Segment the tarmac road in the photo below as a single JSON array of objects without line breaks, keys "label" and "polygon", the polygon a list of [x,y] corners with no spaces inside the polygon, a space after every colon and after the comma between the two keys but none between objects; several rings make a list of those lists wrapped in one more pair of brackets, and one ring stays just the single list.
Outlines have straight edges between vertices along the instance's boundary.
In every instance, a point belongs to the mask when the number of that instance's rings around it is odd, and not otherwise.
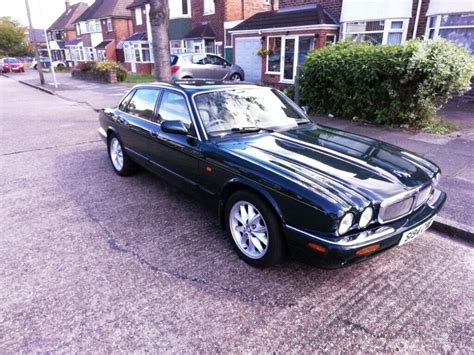
[{"label": "tarmac road", "polygon": [[114,174],[107,157],[105,145],[96,137],[97,115],[90,107],[57,98],[0,76],[0,353],[33,352],[80,352],[84,353],[146,351],[187,352],[244,352],[307,353],[316,351],[373,352],[473,352],[473,318],[474,301],[473,250],[469,245],[430,231],[408,244],[391,250],[365,262],[341,269],[326,271],[293,260],[265,271],[251,268],[237,258],[218,223],[215,213],[146,171],[129,178],[121,178]]}]

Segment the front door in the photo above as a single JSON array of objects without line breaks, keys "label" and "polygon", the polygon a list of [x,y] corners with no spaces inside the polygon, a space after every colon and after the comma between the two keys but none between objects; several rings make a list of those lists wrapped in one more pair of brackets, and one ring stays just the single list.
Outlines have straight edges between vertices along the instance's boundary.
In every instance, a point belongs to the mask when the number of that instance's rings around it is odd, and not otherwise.
[{"label": "front door", "polygon": [[150,157],[156,169],[164,171],[172,178],[174,182],[185,187],[198,188],[198,162],[201,155],[199,148],[200,144],[194,132],[194,128],[192,124],[191,114],[185,97],[182,93],[172,90],[164,90],[160,102],[158,110],[158,122],[160,123],[166,120],[181,120],[190,131],[189,135],[184,135],[168,133],[161,130],[151,146]]}]

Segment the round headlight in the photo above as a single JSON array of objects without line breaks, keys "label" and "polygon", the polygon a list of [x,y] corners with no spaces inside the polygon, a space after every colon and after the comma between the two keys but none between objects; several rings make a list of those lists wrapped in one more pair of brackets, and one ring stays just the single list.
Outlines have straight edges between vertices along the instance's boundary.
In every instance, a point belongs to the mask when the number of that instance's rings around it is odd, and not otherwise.
[{"label": "round headlight", "polygon": [[344,234],[349,230],[352,225],[353,221],[353,214],[351,213],[347,213],[342,219],[339,226],[338,231],[339,235],[343,235]]},{"label": "round headlight", "polygon": [[369,224],[372,219],[373,215],[373,209],[370,207],[369,207],[365,209],[361,215],[359,222],[359,226],[360,228],[364,228]]}]

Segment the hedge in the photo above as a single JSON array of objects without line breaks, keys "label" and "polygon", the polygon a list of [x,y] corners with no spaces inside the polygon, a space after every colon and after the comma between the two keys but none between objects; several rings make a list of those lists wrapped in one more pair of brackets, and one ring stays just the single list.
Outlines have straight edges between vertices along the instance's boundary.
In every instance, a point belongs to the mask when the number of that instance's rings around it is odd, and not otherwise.
[{"label": "hedge", "polygon": [[385,45],[357,44],[350,41],[345,41],[311,52],[302,66],[302,74],[299,80],[300,84],[301,98],[312,112],[325,114],[330,113],[341,117],[358,118],[374,121],[381,124],[414,124],[421,125],[433,116],[439,108],[455,95],[462,94],[470,89],[470,80],[474,73],[474,58],[466,49],[441,39],[436,40],[414,40],[401,45]]},{"label": "hedge", "polygon": [[117,72],[117,81],[125,81],[127,77],[127,70],[120,64],[114,61],[107,61],[103,62],[86,62],[80,64],[75,68],[83,72],[89,72],[97,74],[103,76],[107,75],[108,72],[113,69]]}]

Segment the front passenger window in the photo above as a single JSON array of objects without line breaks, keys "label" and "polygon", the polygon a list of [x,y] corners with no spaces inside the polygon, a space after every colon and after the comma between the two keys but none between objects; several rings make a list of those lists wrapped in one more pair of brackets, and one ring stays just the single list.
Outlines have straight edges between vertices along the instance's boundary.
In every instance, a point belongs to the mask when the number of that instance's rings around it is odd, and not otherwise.
[{"label": "front passenger window", "polygon": [[133,97],[130,101],[125,111],[126,112],[144,119],[152,121],[154,120],[154,111],[158,96],[159,96],[160,90],[156,89],[138,89]]},{"label": "front passenger window", "polygon": [[179,120],[183,122],[185,126],[189,129],[191,125],[191,118],[185,97],[182,94],[170,91],[165,91],[160,105],[159,112],[159,121],[170,120]]}]

